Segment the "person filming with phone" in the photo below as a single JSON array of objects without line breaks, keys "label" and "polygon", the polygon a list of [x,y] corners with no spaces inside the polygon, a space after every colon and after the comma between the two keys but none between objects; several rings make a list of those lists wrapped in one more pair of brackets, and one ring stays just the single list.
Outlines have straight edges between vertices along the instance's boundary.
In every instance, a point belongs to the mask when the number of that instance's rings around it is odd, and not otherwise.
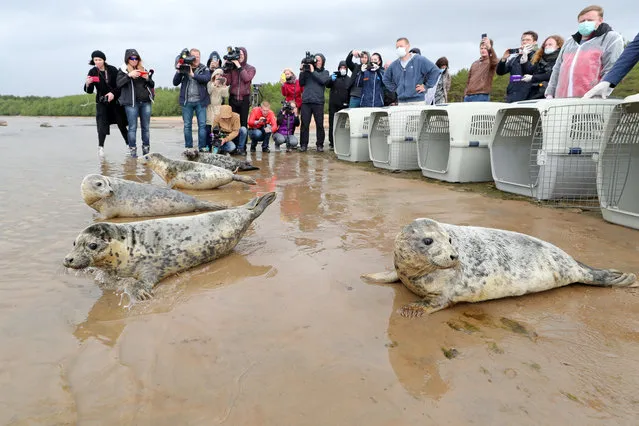
[{"label": "person filming with phone", "polygon": [[510,73],[510,81],[507,87],[506,98],[506,102],[510,103],[520,101],[527,99],[531,86],[531,82],[521,79],[525,73],[523,69],[523,65],[531,61],[537,50],[538,33],[532,31],[525,31],[521,37],[521,47],[506,49],[502,57],[497,66],[496,75],[505,75]]},{"label": "person filming with phone", "polygon": [[498,59],[497,55],[493,48],[493,41],[487,37],[487,34],[482,34],[482,39],[480,45],[480,58],[473,63],[469,69],[467,83],[465,88],[463,102],[489,102],[492,89],[493,79],[497,67]]}]

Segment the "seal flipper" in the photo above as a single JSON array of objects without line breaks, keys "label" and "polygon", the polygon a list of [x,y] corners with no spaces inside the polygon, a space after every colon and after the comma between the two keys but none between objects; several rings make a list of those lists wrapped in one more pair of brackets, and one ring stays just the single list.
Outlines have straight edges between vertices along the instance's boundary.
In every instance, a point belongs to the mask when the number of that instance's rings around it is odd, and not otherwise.
[{"label": "seal flipper", "polygon": [[361,277],[371,282],[378,283],[395,283],[400,281],[397,272],[394,270],[392,271],[376,273],[366,274],[361,275]]},{"label": "seal flipper", "polygon": [[636,280],[635,274],[631,273],[623,273],[623,272],[611,269],[598,269],[592,268],[580,262],[576,262],[584,269],[584,279],[579,281],[579,283],[588,285],[601,286],[628,287],[639,287],[639,284]]},{"label": "seal flipper", "polygon": [[242,182],[251,185],[255,185],[258,183],[252,177],[233,174],[233,180],[236,181]]},{"label": "seal flipper", "polygon": [[423,299],[418,301],[404,305],[398,311],[399,314],[408,318],[414,318],[421,317],[426,314],[430,314],[446,308],[453,304],[447,300],[446,301],[439,299],[434,300],[430,299]]}]

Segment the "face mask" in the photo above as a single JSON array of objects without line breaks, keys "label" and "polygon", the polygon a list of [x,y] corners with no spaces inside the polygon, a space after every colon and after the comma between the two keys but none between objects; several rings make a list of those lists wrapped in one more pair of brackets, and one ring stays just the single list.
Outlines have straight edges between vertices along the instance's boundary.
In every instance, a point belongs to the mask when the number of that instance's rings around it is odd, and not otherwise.
[{"label": "face mask", "polygon": [[357,65],[361,64],[361,62],[360,58],[352,58],[352,62],[355,64],[359,64]]},{"label": "face mask", "polygon": [[555,48],[545,48],[544,51],[545,54],[551,54],[557,51],[557,49]]},{"label": "face mask", "polygon": [[396,53],[399,58],[404,57],[406,54],[406,48],[404,47],[399,47],[396,49]]},{"label": "face mask", "polygon": [[340,69],[340,75],[345,76],[347,72],[345,69]]},{"label": "face mask", "polygon": [[578,24],[578,32],[583,36],[589,36],[595,29],[595,22],[593,21],[585,21]]}]

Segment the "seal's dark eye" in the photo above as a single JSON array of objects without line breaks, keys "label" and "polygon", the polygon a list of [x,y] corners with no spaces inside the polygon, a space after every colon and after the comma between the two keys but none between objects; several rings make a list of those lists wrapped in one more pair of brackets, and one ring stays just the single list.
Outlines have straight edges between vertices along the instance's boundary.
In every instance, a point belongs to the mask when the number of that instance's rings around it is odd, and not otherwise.
[{"label": "seal's dark eye", "polygon": [[449,238],[449,243],[452,244],[452,238]]},{"label": "seal's dark eye", "polygon": [[97,182],[96,185],[97,186],[99,187],[103,185],[102,184],[101,182]]},{"label": "seal's dark eye", "polygon": [[88,248],[92,250],[96,250],[98,246],[96,243],[90,243],[88,246]]},{"label": "seal's dark eye", "polygon": [[73,243],[73,246],[77,245],[76,244],[75,240]]},{"label": "seal's dark eye", "polygon": [[425,245],[431,245],[433,242],[434,241],[430,238],[425,238],[422,240]]}]

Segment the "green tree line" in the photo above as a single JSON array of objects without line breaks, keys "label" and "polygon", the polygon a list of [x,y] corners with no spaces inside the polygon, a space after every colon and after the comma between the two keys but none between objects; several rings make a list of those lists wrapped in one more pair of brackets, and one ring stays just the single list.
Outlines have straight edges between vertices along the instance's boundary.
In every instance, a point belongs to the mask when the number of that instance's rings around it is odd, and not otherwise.
[{"label": "green tree line", "polygon": [[[11,116],[95,116],[95,95],[82,94],[59,97],[43,97],[31,96],[21,97],[9,95],[0,95],[0,115]],[[181,116],[181,111],[178,102],[179,88],[157,88],[155,101],[153,105],[153,116]],[[621,98],[639,93],[639,66],[636,66],[614,90],[613,96]],[[281,94],[281,83],[264,83],[260,87],[261,99],[270,102],[273,110],[278,111],[283,98]],[[462,69],[453,75],[449,95],[449,102],[461,102],[468,75],[468,69]],[[491,98],[494,101],[503,101],[510,76],[494,76]],[[328,112],[328,102],[326,102],[324,111]],[[326,98],[328,101],[328,89],[326,89]]]}]

